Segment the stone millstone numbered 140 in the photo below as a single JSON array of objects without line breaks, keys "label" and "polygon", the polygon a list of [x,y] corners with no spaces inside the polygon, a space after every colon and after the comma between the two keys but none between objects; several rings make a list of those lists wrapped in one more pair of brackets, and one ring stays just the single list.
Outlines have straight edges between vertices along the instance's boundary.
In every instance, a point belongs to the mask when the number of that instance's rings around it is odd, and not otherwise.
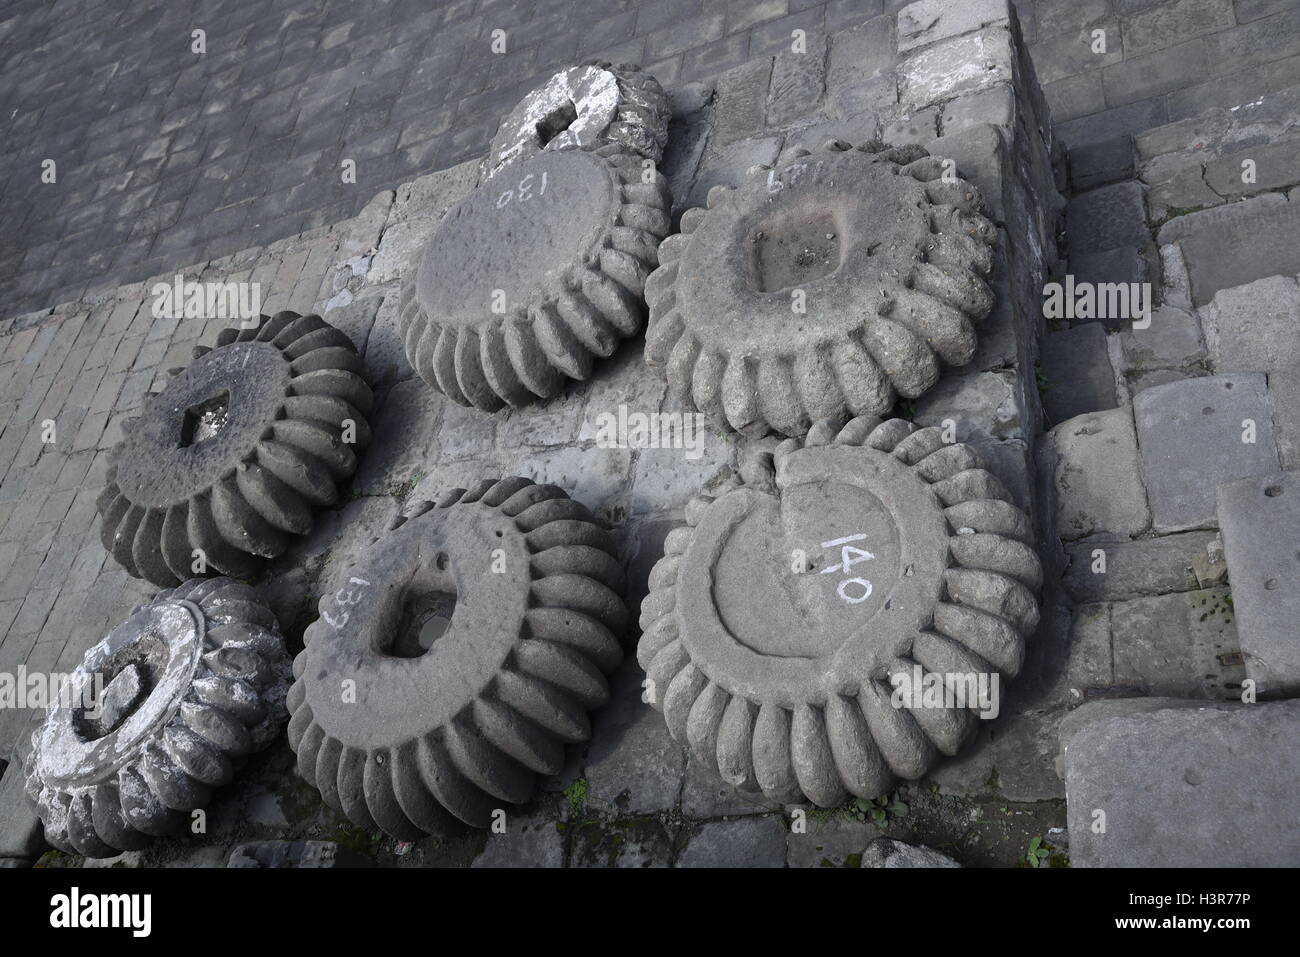
[{"label": "stone millstone numbered 140", "polygon": [[648,675],[651,704],[663,712],[671,734],[731,785],[781,801],[837,806],[850,795],[869,799],[887,793],[896,778],[919,778],[940,756],[956,754],[989,700],[935,697],[934,682],[954,675],[968,689],[1016,674],[1039,617],[1035,593],[1042,579],[1029,520],[966,444],[944,444],[939,428],[919,429],[903,420],[860,416],[839,430],[825,420],[813,426],[804,442],[792,439],[744,470],[745,480],[713,498],[695,498],[686,510],[686,525],[669,533],[642,608],[638,660]]},{"label": "stone millstone numbered 140", "polygon": [[399,520],[347,569],[340,587],[320,600],[321,617],[306,630],[305,648],[293,665],[297,679],[289,693],[289,742],[297,754],[299,773],[355,824],[406,840],[444,831],[454,818],[474,826],[487,826],[498,809],[530,799],[536,775],[554,775],[563,767],[565,745],[589,739],[588,711],[603,705],[609,696],[606,677],[622,660],[618,638],[626,624],[622,573],[611,534],[597,524],[590,512],[559,489],[520,478],[486,480],[471,490],[456,489]]},{"label": "stone millstone numbered 140", "polygon": [[510,171],[482,185],[440,221],[423,254],[414,286],[405,288],[399,323],[409,361],[424,381],[457,403],[491,411],[557,395],[567,379],[588,379],[594,358],[611,356],[621,339],[637,334],[645,322],[643,295],[646,278],[657,263],[656,248],[670,226],[670,202],[666,179],[638,156],[608,148],[598,151],[546,151],[510,167]]},{"label": "stone millstone numbered 140", "polygon": [[357,453],[371,437],[366,417],[374,402],[363,361],[348,336],[316,316],[283,311],[247,329],[225,329],[212,350],[197,346],[194,361],[170,380],[162,392],[148,398],[139,417],[123,421],[124,437],[110,453],[107,483],[98,500],[103,545],[131,575],[168,587],[209,571],[249,579],[257,574],[259,559],[275,557],[287,548],[288,536],[310,532],[313,508],[336,503],[337,485],[355,472]]},{"label": "stone millstone numbered 140", "polygon": [[650,311],[645,354],[648,365],[666,378],[673,392],[688,408],[708,414],[719,424],[754,437],[772,431],[798,437],[819,419],[887,413],[899,395],[911,398],[927,392],[939,379],[939,362],[957,366],[970,361],[977,345],[974,324],[990,311],[994,297],[984,279],[993,266],[994,225],[981,214],[982,202],[974,186],[956,176],[953,165],[916,146],[868,152],[832,140],[815,153],[797,149],[776,168],[755,167],[741,187],[716,186],[708,192],[707,206],[683,212],[680,232],[659,246],[660,266],[645,285]]},{"label": "stone millstone numbered 140", "polygon": [[33,739],[24,767],[27,794],[36,804],[48,842],[61,850],[89,857],[106,857],[145,846],[151,838],[185,834],[193,810],[205,807],[213,790],[229,781],[246,757],[275,741],[287,717],[285,698],[291,667],[274,615],[252,587],[224,578],[194,579],[140,607],[89,650]]},{"label": "stone millstone numbered 140", "polygon": [[485,165],[486,176],[491,179],[508,166],[545,150],[594,149],[612,145],[658,163],[666,145],[671,109],[658,80],[634,66],[599,62],[573,67],[554,73],[546,83],[530,92],[502,121],[492,142]]}]

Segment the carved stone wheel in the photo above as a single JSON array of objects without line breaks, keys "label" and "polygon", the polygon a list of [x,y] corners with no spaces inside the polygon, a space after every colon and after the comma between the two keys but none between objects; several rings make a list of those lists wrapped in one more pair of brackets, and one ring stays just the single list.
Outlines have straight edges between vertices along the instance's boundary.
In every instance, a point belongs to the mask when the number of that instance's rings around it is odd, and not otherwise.
[{"label": "carved stone wheel", "polygon": [[[939,428],[918,429],[906,421],[859,417],[838,431],[829,421],[815,424],[804,442],[786,439],[772,457],[746,469],[744,482],[714,498],[695,498],[686,510],[686,525],[670,532],[641,610],[638,657],[671,733],[733,787],[761,791],[772,800],[838,806],[850,795],[869,799],[887,792],[896,778],[920,778],[941,755],[954,755],[976,725],[975,702],[945,702],[920,696],[931,676],[1014,676],[1022,664],[1024,640],[1037,626],[1040,571],[1029,520],[967,445],[944,445]],[[909,686],[919,691],[916,698],[893,695]]]},{"label": "carved stone wheel", "polygon": [[[90,649],[70,679],[64,698],[51,706],[45,723],[32,734],[33,747],[24,764],[26,793],[36,804],[48,842],[61,850],[89,857],[106,857],[145,846],[151,837],[181,834],[190,823],[190,811],[206,806],[213,789],[228,782],[247,756],[274,742],[287,718],[285,699],[291,666],[273,613],[253,588],[226,578],[194,579],[134,610],[131,616]],[[97,675],[103,691],[95,693]]]},{"label": "carved stone wheel", "polygon": [[214,349],[196,347],[191,365],[177,372],[161,392],[147,399],[140,416],[123,421],[124,437],[110,453],[107,485],[98,500],[103,545],[130,574],[163,586],[173,586],[207,570],[242,578],[256,576],[260,558],[276,557],[286,549],[290,534],[306,534],[312,526],[312,509],[337,502],[337,484],[354,474],[357,451],[370,441],[366,416],[374,403],[364,364],[348,336],[319,317],[285,311],[262,319],[256,328],[223,330]]},{"label": "carved stone wheel", "polygon": [[512,166],[510,173],[481,186],[442,219],[424,251],[414,286],[405,288],[399,326],[410,363],[424,381],[456,403],[491,411],[557,395],[567,378],[588,379],[594,357],[609,357],[622,339],[639,333],[646,317],[642,297],[646,278],[655,266],[657,245],[669,230],[670,199],[665,178],[634,155],[607,148],[600,151],[547,151]]},{"label": "carved stone wheel", "polygon": [[293,664],[297,680],[289,693],[289,742],[297,754],[299,773],[355,824],[405,840],[443,831],[453,817],[473,826],[488,826],[494,810],[530,799],[536,775],[558,774],[564,762],[564,745],[589,739],[588,711],[603,706],[609,694],[605,677],[622,661],[618,637],[626,624],[622,573],[612,536],[560,489],[516,477],[450,491],[435,503],[424,501],[358,558],[336,592],[321,598],[321,617],[306,630],[306,647]]},{"label": "carved stone wheel", "polygon": [[899,396],[916,397],[930,389],[939,377],[939,362],[957,366],[970,361],[977,345],[974,324],[990,311],[994,296],[983,278],[992,269],[995,228],[980,212],[983,204],[974,186],[956,177],[951,165],[916,146],[871,153],[832,140],[815,153],[797,149],[777,168],[754,167],[741,187],[716,186],[708,192],[707,208],[690,208],[681,216],[681,231],[659,247],[660,266],[645,284],[650,313],[645,352],[647,365],[666,378],[673,392],[688,408],[709,414],[718,424],[755,437],[773,431],[798,437],[817,419],[887,413]]},{"label": "carved stone wheel", "polygon": [[659,163],[666,144],[671,110],[666,96],[656,78],[635,66],[600,61],[559,71],[525,97],[500,124],[484,166],[489,179],[508,166],[545,150],[586,149],[614,146]]}]

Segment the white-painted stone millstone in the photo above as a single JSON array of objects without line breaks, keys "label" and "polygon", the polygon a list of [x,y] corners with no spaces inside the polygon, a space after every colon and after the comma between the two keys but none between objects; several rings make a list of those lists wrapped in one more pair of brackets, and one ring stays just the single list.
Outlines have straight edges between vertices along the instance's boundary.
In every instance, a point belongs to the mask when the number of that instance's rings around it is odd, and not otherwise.
[{"label": "white-painted stone millstone", "polygon": [[541,86],[530,92],[502,121],[491,144],[484,168],[487,179],[496,176],[503,168],[545,150],[594,149],[611,145],[659,163],[667,140],[671,108],[663,89],[653,76],[632,65],[597,61],[556,72]]},{"label": "white-painted stone millstone", "polygon": [[1022,663],[1025,637],[1036,628],[1041,567],[1032,547],[1031,523],[968,445],[944,444],[940,429],[859,416],[840,429],[825,420],[814,425],[804,441],[787,439],[772,454],[747,463],[743,480],[714,498],[699,497],[686,508],[686,525],[670,532],[641,609],[638,660],[650,678],[653,706],[662,711],[674,739],[685,742],[698,760],[736,788],[761,791],[772,800],[838,806],[849,795],[870,799],[888,791],[896,778],[918,779],[943,755],[954,755],[978,722],[974,711],[927,697],[894,699],[894,676],[936,675],[1015,676]]},{"label": "white-painted stone millstone", "polygon": [[995,226],[981,214],[982,201],[975,187],[956,176],[952,164],[916,146],[870,151],[830,140],[814,153],[796,148],[775,168],[753,167],[741,187],[717,186],[708,192],[707,206],[682,213],[680,233],[664,240],[658,251],[660,266],[645,283],[650,312],[644,357],[688,408],[708,414],[719,426],[757,437],[771,431],[798,437],[819,419],[888,412],[899,395],[910,398],[923,394],[938,382],[940,362],[956,366],[970,361],[976,348],[975,323],[989,313],[994,297],[984,278],[992,270]]},{"label": "white-painted stone millstone", "polygon": [[193,810],[205,807],[214,789],[229,782],[246,757],[273,743],[287,719],[285,700],[291,668],[276,618],[255,589],[227,578],[193,579],[139,607],[87,653],[34,736],[24,767],[26,792],[35,803],[49,843],[66,852],[102,858],[144,847],[152,838],[185,834]]},{"label": "white-painted stone millstone", "polygon": [[404,288],[399,327],[410,363],[425,382],[457,403],[491,411],[558,395],[567,379],[588,379],[595,357],[609,357],[622,339],[640,333],[645,321],[644,285],[657,260],[656,247],[670,229],[670,199],[666,179],[636,155],[608,147],[595,151],[546,151],[511,166],[511,172],[480,186],[440,221],[423,253],[414,284]]},{"label": "white-painted stone millstone", "polygon": [[97,500],[103,545],[130,574],[169,588],[198,574],[217,573],[250,579],[257,574],[260,559],[278,556],[287,548],[290,536],[311,531],[313,508],[337,503],[337,483],[350,478],[371,435],[366,418],[374,402],[364,362],[347,335],[316,316],[284,311],[245,329],[231,328],[219,333],[216,348],[196,347],[191,365],[175,372],[161,392],[146,399],[140,416],[123,420],[123,438],[110,452],[106,486]]},{"label": "white-painted stone millstone", "polygon": [[301,776],[319,790],[325,802],[365,829],[377,828],[400,840],[443,832],[456,819],[479,828],[490,824],[494,810],[530,799],[536,776],[557,774],[563,766],[565,745],[589,739],[588,710],[603,706],[609,695],[606,677],[623,659],[618,638],[626,624],[622,573],[611,534],[561,489],[519,478],[487,479],[468,491],[458,488],[402,517],[345,571],[339,589],[320,600],[321,617],[307,629],[304,649],[295,660],[288,735]]}]

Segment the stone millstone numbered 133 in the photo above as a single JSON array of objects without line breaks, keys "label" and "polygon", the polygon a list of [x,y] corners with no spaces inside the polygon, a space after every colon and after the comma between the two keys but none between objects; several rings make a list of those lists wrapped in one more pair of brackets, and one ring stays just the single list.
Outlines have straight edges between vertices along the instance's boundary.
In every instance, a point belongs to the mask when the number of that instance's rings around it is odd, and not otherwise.
[{"label": "stone millstone numbered 133", "polygon": [[348,568],[337,589],[320,600],[321,617],[306,630],[304,651],[294,661],[295,682],[287,697],[291,714],[288,733],[301,775],[355,824],[405,841],[444,831],[454,818],[473,826],[488,827],[498,809],[530,799],[536,775],[556,775],[563,766],[565,745],[589,739],[588,711],[603,706],[609,695],[606,677],[623,659],[618,638],[626,624],[622,573],[611,534],[559,488],[506,477],[452,492],[400,519]]},{"label": "stone millstone numbered 133", "polygon": [[792,439],[744,470],[745,480],[713,498],[699,497],[686,507],[686,525],[669,533],[642,606],[638,660],[648,675],[649,700],[697,760],[737,788],[762,791],[770,800],[838,806],[850,795],[869,799],[886,793],[897,778],[917,779],[943,755],[954,755],[976,726],[979,697],[948,700],[921,693],[947,675],[987,682],[1016,675],[1038,620],[1036,592],[1042,580],[1029,520],[966,444],[944,444],[940,429],[860,416],[839,430],[826,420],[813,426],[804,442]]},{"label": "stone millstone numbered 133", "polygon": [[995,226],[981,214],[982,200],[973,185],[957,177],[954,166],[917,146],[868,152],[832,140],[815,153],[797,149],[774,170],[756,166],[740,187],[716,186],[708,192],[707,207],[687,210],[681,217],[681,232],[660,244],[658,269],[645,285],[650,314],[645,353],[647,364],[667,379],[672,391],[688,408],[706,413],[721,425],[754,437],[772,431],[798,437],[818,419],[887,413],[899,396],[917,397],[935,385],[942,364],[961,365],[972,359],[976,346],[975,324],[991,310],[994,296],[984,279],[992,269]]},{"label": "stone millstone numbered 133", "polygon": [[370,435],[366,417],[374,403],[363,360],[346,334],[317,317],[285,311],[248,328],[223,330],[214,349],[196,347],[194,361],[170,380],[162,392],[147,399],[139,417],[123,421],[124,438],[110,451],[107,483],[98,500],[103,545],[130,574],[169,588],[198,574],[219,573],[249,579],[257,574],[260,558],[276,557],[288,547],[289,536],[311,531],[313,509],[337,502],[337,483],[351,477]]},{"label": "stone millstone numbered 133", "polygon": [[594,358],[611,356],[621,339],[640,333],[645,319],[643,294],[646,278],[657,263],[656,248],[669,229],[669,194],[665,178],[635,155],[607,148],[593,152],[574,150],[542,152],[480,186],[441,220],[424,251],[413,286],[405,287],[399,326],[409,361],[424,381],[457,403],[491,411],[557,395],[567,379],[588,379]]}]

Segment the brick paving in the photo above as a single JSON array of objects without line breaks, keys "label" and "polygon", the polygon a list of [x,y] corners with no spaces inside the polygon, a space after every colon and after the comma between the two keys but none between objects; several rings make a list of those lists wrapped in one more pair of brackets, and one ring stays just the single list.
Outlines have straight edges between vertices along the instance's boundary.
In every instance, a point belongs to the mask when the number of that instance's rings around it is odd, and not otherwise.
[{"label": "brick paving", "polygon": [[[175,265],[208,260],[344,219],[358,211],[376,191],[481,154],[501,116],[546,74],[575,59],[593,57],[642,63],[666,85],[706,78],[789,45],[792,30],[803,29],[809,42],[906,5],[900,0],[454,0],[438,3],[391,0],[358,6],[336,0],[141,4],[19,0],[0,13],[0,88],[6,91],[0,117],[0,298],[10,315],[77,299],[86,291],[138,280]],[[1023,31],[1063,139],[1071,146],[1131,133],[1300,82],[1300,8],[1287,0],[1017,0]],[[356,183],[342,183],[341,163],[356,161]],[[54,159],[56,183],[41,183],[42,162]],[[1106,31],[1106,53],[1092,52],[1094,30]],[[203,54],[192,52],[195,29],[205,30]],[[491,52],[497,30],[505,31],[505,52]]]}]

